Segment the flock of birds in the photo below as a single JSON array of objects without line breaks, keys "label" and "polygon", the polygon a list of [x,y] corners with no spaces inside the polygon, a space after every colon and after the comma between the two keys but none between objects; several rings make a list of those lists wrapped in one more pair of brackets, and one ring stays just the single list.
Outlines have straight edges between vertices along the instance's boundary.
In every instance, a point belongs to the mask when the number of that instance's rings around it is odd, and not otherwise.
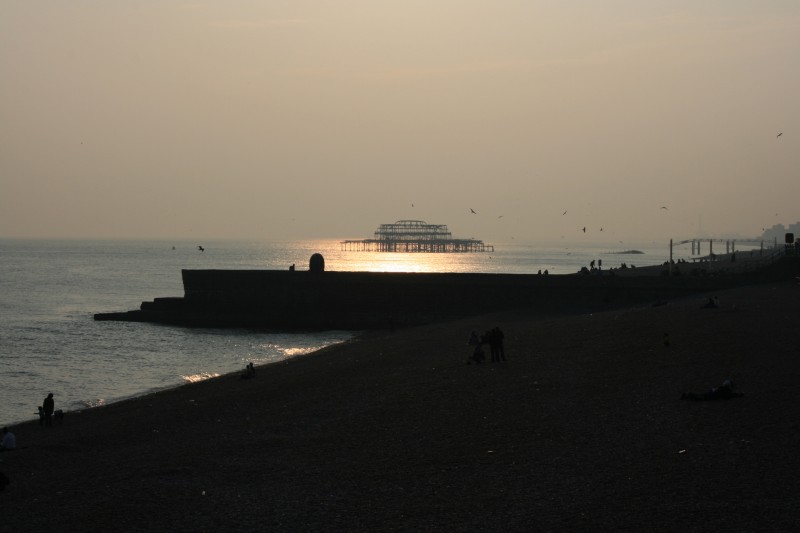
[{"label": "flock of birds", "polygon": [[[477,214],[477,213],[474,209],[470,207],[469,210],[471,214]],[[661,206],[660,209],[663,210],[668,210],[668,206]],[[776,138],[780,138],[783,134],[783,132],[779,132],[776,137]],[[568,211],[569,210],[565,210],[562,214],[562,216],[563,216],[567,215]],[[586,229],[585,225],[582,229],[582,232],[585,233]],[[500,215],[496,218],[503,218],[503,215]],[[602,233],[603,229],[601,226],[600,230]],[[411,206],[414,207],[414,205],[412,202]]]},{"label": "flock of birds", "polygon": [[[477,213],[474,209],[470,207],[469,210],[471,214],[477,214]],[[663,210],[668,210],[668,207],[665,206],[661,206],[660,209]],[[587,228],[584,226],[582,229],[582,233],[586,233]],[[565,210],[562,214],[562,216],[563,216],[567,215],[568,211],[569,210]],[[599,231],[601,232],[605,229],[602,226]],[[504,215],[500,215],[496,218],[503,218]],[[414,205],[412,202],[411,206],[414,207]],[[781,135],[780,133],[779,136]]]},{"label": "flock of birds", "polygon": [[[469,210],[471,214],[478,214],[474,209],[470,207]],[[205,250],[203,246],[199,246],[197,247],[200,252],[204,252]],[[779,132],[775,138],[780,138],[783,134],[783,132]],[[662,206],[659,208],[662,210],[668,210],[668,207]],[[566,216],[569,210],[565,210],[562,214],[562,216]],[[496,218],[501,219],[505,216],[504,215],[500,215]],[[582,229],[582,232],[585,233],[586,231],[585,225]],[[415,207],[413,202],[410,207]],[[600,230],[602,233],[603,229],[601,226]]]}]

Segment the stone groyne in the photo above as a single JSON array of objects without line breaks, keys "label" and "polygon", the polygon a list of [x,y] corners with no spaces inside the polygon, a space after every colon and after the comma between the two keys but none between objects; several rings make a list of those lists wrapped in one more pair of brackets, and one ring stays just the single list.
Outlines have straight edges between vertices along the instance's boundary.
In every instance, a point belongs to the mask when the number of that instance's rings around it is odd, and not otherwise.
[{"label": "stone groyne", "polygon": [[661,272],[649,276],[583,275],[548,275],[432,273],[394,273],[252,270],[183,270],[184,297],[159,298],[142,303],[139,310],[96,314],[95,320],[141,321],[193,327],[236,327],[293,330],[347,329],[358,330],[413,325],[513,309],[537,313],[541,312],[594,311],[639,304],[648,304],[770,279],[776,276],[785,279],[788,274],[774,264],[771,269],[747,275],[706,277],[684,276],[666,276]]}]

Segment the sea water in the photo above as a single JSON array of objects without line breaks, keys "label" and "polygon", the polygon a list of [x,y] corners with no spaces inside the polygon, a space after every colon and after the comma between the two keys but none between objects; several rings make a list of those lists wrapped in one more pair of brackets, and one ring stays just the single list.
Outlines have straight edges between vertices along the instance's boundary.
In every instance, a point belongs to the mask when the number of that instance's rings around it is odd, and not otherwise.
[{"label": "sea water", "polygon": [[32,419],[47,393],[53,392],[57,408],[69,411],[104,405],[115,401],[243,369],[249,361],[259,365],[305,354],[352,338],[358,332],[332,331],[305,333],[187,328],[144,323],[94,321],[93,313],[136,310],[142,302],[165,296],[183,296],[181,269],[286,269],[294,263],[297,270],[306,270],[311,254],[322,253],[327,271],[535,273],[546,270],[551,274],[572,274],[593,260],[602,260],[604,269],[621,265],[645,266],[663,263],[669,258],[668,242],[637,245],[641,255],[620,254],[632,246],[552,243],[495,245],[495,252],[466,254],[343,252],[338,241],[240,242],[26,240],[0,239],[0,426]]}]

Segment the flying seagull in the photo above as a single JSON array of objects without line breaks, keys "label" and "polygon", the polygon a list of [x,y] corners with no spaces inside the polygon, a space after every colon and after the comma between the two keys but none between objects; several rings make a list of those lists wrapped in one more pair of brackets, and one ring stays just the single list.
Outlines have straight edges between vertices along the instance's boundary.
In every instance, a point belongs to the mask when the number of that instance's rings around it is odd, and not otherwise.
[{"label": "flying seagull", "polygon": [[585,233],[586,231],[586,227],[583,227],[582,231]]},{"label": "flying seagull", "polygon": [[667,210],[669,209],[665,206],[661,206],[660,210],[661,209]]},{"label": "flying seagull", "polygon": [[776,138],[782,136],[783,133],[781,132],[779,132],[776,137]]},{"label": "flying seagull", "polygon": [[565,210],[562,214],[562,216],[567,214],[567,210]]},{"label": "flying seagull", "polygon": [[476,214],[476,213],[471,207],[470,209],[471,213]]},{"label": "flying seagull", "polygon": [[203,246],[198,246],[198,250],[202,252],[205,251]]}]

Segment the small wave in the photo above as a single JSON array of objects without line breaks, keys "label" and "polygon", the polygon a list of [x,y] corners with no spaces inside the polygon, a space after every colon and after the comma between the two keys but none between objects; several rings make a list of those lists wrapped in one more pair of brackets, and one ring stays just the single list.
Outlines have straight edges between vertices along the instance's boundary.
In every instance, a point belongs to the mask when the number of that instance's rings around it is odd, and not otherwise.
[{"label": "small wave", "polygon": [[313,347],[296,348],[287,348],[282,350],[286,357],[291,357],[299,355],[304,355],[315,351],[321,348],[318,346]]},{"label": "small wave", "polygon": [[181,378],[188,383],[194,383],[206,380],[215,377],[219,377],[220,373],[212,373],[204,372],[200,373],[191,375],[182,375]]}]

